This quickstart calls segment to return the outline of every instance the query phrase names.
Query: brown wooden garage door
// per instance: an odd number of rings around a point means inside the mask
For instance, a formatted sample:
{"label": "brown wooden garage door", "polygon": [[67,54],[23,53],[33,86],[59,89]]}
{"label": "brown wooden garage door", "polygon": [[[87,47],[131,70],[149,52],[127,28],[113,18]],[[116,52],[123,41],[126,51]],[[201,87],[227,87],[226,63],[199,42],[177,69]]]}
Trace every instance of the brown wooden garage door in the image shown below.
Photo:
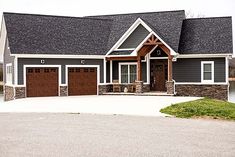
{"label": "brown wooden garage door", "polygon": [[97,93],[97,68],[74,68],[74,67],[68,69],[68,94],[71,95],[96,95]]}
{"label": "brown wooden garage door", "polygon": [[26,71],[27,71],[26,76],[26,83],[27,93],[27,97],[34,97],[53,96],[58,96],[58,68],[27,68]]}

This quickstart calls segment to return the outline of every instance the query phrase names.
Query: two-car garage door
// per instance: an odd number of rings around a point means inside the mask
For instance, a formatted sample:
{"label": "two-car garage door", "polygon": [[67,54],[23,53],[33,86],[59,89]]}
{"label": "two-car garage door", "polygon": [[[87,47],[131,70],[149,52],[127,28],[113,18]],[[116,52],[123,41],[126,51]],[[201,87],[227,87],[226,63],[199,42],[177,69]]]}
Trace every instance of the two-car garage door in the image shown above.
{"label": "two-car garage door", "polygon": [[[27,97],[34,97],[53,96],[58,96],[59,94],[59,73],[58,68],[50,67],[43,68],[39,67],[41,68],[27,68],[26,71],[26,79]],[[68,68],[68,95],[96,95],[97,93],[97,69],[95,68],[84,68],[77,67],[73,68]]]}

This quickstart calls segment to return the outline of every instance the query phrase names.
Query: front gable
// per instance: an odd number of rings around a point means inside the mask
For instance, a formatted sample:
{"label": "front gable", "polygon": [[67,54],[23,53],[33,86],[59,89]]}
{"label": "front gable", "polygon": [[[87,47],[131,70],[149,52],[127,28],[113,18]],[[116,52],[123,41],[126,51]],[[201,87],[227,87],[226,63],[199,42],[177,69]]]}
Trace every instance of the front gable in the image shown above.
{"label": "front gable", "polygon": [[136,28],[124,41],[117,49],[135,49],[146,37],[149,33],[149,31],[141,24],[139,24]]}
{"label": "front gable", "polygon": [[138,18],[133,24],[124,34],[111,49],[110,49],[106,55],[112,56],[121,55],[125,56],[129,55],[133,56],[137,56],[137,53],[148,39],[152,36],[154,36],[161,42],[170,50],[170,54],[172,55],[176,55],[177,54],[162,38],[145,23],[142,19]]}

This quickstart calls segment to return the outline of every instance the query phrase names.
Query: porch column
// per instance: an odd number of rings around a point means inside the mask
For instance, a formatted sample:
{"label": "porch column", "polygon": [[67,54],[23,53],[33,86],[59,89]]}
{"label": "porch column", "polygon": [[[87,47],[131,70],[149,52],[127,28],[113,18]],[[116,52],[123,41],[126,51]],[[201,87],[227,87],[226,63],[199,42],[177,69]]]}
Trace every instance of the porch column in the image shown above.
{"label": "porch column", "polygon": [[138,57],[137,60],[137,81],[142,81],[142,68],[141,61],[141,57]]}
{"label": "porch column", "polygon": [[170,54],[168,57],[168,81],[172,81],[172,58],[173,58]]}
{"label": "porch column", "polygon": [[168,58],[168,81],[166,82],[167,94],[171,94],[174,95],[175,94],[174,90],[175,92],[174,86],[174,82],[172,78],[172,60],[173,56],[169,55]]}
{"label": "porch column", "polygon": [[136,87],[136,93],[137,95],[143,93],[143,87],[142,74],[141,59],[141,58],[139,55],[137,58],[137,79],[135,83]]}

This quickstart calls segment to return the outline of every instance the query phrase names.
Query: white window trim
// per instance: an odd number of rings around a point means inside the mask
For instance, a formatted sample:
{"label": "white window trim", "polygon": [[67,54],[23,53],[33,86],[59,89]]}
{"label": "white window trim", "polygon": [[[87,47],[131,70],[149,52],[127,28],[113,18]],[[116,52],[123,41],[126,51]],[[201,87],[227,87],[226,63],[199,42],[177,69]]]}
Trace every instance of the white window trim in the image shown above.
{"label": "white window trim", "polygon": [[121,66],[124,65],[128,65],[128,83],[122,83],[123,84],[131,84],[130,82],[130,78],[129,75],[130,73],[129,68],[130,70],[129,66],[132,65],[136,65],[136,76],[137,74],[137,63],[135,62],[121,62],[123,63],[119,63],[119,83],[121,84]]}
{"label": "white window trim", "polygon": [[[214,83],[214,61],[201,61],[201,83],[203,83],[208,84],[206,83],[210,84],[208,83]],[[212,77],[211,75],[211,80],[204,80],[204,64],[211,64],[211,73]]]}
{"label": "white window trim", "polygon": [[[12,63],[8,63],[8,65],[7,63],[5,68],[6,80],[6,85],[11,85],[12,87],[13,83],[13,68],[12,70],[13,66],[12,68]],[[8,73],[8,68],[11,67],[11,73]]]}

